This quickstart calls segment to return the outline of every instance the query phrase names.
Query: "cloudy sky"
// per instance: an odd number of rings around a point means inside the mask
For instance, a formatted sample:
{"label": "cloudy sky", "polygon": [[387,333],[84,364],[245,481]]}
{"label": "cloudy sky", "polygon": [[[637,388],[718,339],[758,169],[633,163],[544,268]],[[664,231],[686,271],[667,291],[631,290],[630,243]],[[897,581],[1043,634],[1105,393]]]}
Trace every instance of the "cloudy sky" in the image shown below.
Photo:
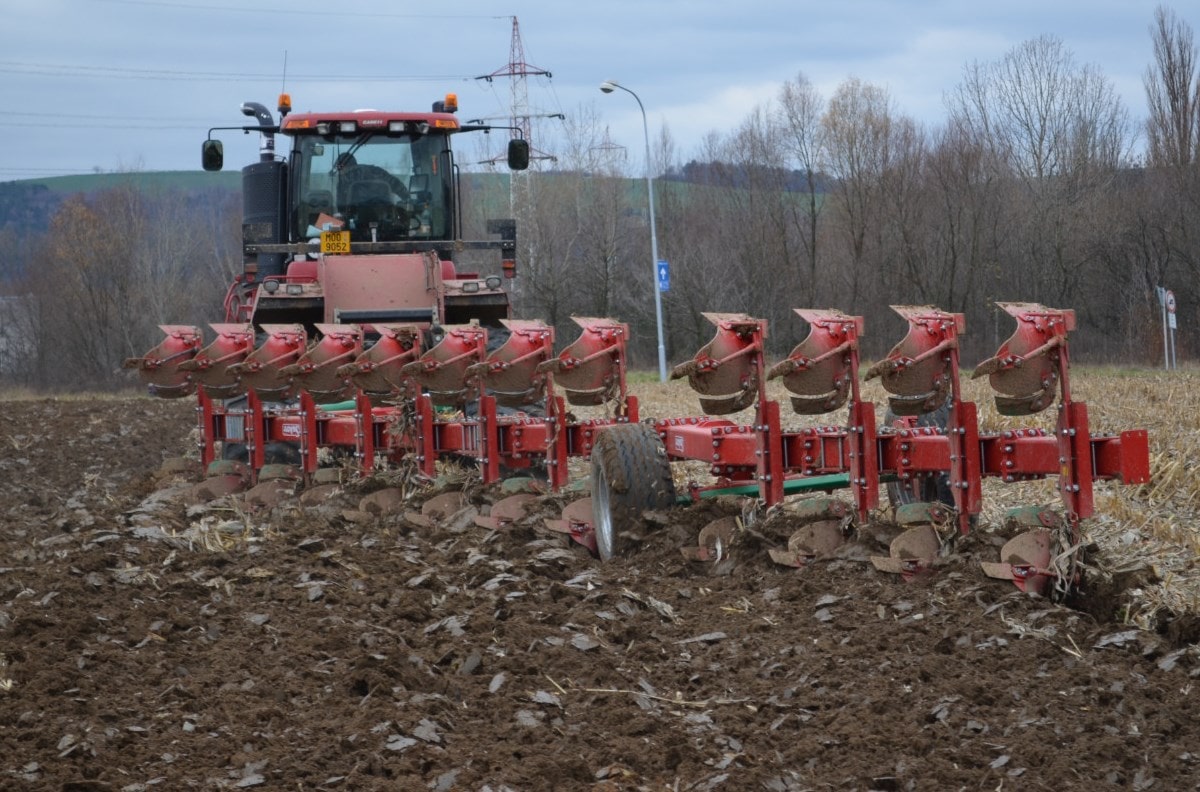
{"label": "cloudy sky", "polygon": [[[933,126],[944,118],[943,95],[959,82],[964,64],[997,59],[1023,41],[1045,34],[1060,38],[1079,64],[1096,64],[1111,81],[1135,120],[1145,115],[1142,76],[1153,57],[1148,29],[1160,0],[667,0],[439,0],[435,2],[343,0],[7,0],[3,21],[5,46],[0,56],[0,126],[5,144],[0,151],[0,181],[98,171],[198,170],[200,144],[210,127],[241,125],[240,102],[253,99],[272,107],[282,87],[291,94],[296,109],[423,108],[446,91],[458,93],[463,119],[509,116],[514,87],[509,79],[475,80],[508,68],[514,16],[519,20],[526,64],[552,74],[525,79],[529,113],[597,118],[640,166],[643,137],[638,104],[627,94],[603,95],[597,85],[611,77],[637,92],[645,105],[652,137],[665,124],[684,160],[697,151],[705,135],[738,125],[754,107],[774,99],[780,84],[802,72],[828,97],[840,81],[852,76],[888,89],[899,111]],[[256,137],[225,131],[228,164],[242,164],[256,157]],[[1178,0],[1164,3],[1195,30],[1200,30],[1200,5]]]}

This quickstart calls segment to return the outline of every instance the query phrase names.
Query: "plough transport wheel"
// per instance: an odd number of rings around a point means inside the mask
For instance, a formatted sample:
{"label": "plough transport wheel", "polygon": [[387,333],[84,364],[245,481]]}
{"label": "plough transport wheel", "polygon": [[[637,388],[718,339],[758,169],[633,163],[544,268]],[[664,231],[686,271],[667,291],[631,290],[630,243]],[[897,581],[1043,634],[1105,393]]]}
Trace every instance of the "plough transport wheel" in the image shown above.
{"label": "plough transport wheel", "polygon": [[653,427],[640,424],[623,424],[605,428],[598,436],[591,453],[591,482],[593,525],[598,554],[604,562],[619,554],[619,536],[638,524],[644,511],[670,507],[675,501],[675,490],[670,465],[661,441]]}

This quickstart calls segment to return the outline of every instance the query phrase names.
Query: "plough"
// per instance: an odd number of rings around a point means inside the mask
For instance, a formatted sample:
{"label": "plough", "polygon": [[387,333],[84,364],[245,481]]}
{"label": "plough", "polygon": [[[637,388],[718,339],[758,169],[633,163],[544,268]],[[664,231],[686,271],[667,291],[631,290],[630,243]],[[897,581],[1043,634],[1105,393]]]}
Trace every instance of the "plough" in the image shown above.
{"label": "plough", "polygon": [[[443,326],[427,349],[421,329],[403,324],[376,326],[370,347],[358,325],[321,324],[311,345],[301,325],[266,325],[257,347],[251,325],[217,324],[208,347],[196,327],[163,326],[166,337],[150,354],[130,362],[158,396],[197,395],[201,461],[211,473],[227,478],[229,492],[278,474],[268,450],[289,448],[292,475],[309,483],[317,476],[319,449],[341,450],[365,474],[383,463],[409,462],[432,479],[438,460],[450,457],[475,463],[486,485],[520,473],[536,473],[547,490],[562,491],[570,484],[569,459],[590,459],[590,497],[574,500],[551,525],[605,560],[618,554],[646,511],[724,493],[749,494],[769,509],[797,492],[848,489],[851,502],[826,497],[800,501],[796,516],[802,527],[770,555],[778,563],[800,567],[832,553],[879,505],[881,486],[912,495],[895,504],[896,522],[905,527],[875,568],[909,578],[929,568],[954,536],[969,533],[982,507],[982,482],[989,477],[1010,483],[1056,476],[1063,514],[1039,508],[1016,509],[1009,519],[1025,527],[983,571],[1032,592],[1074,585],[1076,570],[1056,557],[1079,541],[1079,521],[1093,515],[1096,480],[1136,484],[1149,480],[1148,436],[1143,429],[1091,435],[1086,405],[1071,398],[1067,341],[1075,313],[1028,303],[1001,303],[1018,328],[993,356],[976,367],[973,377],[987,376],[1002,416],[1028,416],[1057,405],[1056,425],[981,433],[975,404],[962,397],[958,339],[965,330],[965,317],[930,307],[895,307],[908,324],[907,335],[860,377],[859,341],[864,332],[864,319],[834,310],[795,309],[811,330],[785,359],[769,367],[765,357],[766,321],[739,314],[705,314],[717,333],[694,357],[671,372],[698,393],[702,415],[639,420],[638,402],[625,383],[628,326],[607,318],[575,318],[581,336],[556,355],[553,329],[538,321],[503,320],[507,337],[489,353],[488,328],[477,324]],[[844,411],[845,421],[819,427],[785,428],[779,403],[768,395],[767,382],[780,379],[795,414],[814,417]],[[737,523],[727,518],[706,527],[686,558],[717,558],[726,552]],[[532,498],[525,491],[497,503],[481,524],[500,529],[522,515]],[[706,463],[712,477],[677,494],[670,465],[682,461]],[[894,417],[877,425],[876,406],[861,396],[862,379],[879,378]],[[923,502],[914,495],[939,478],[949,487],[946,502]],[[567,406],[605,406],[605,417],[577,420]],[[244,467],[218,457],[221,447],[246,448]],[[941,410],[948,414],[944,426],[918,425],[917,417]],[[752,422],[740,424],[727,416],[752,408]]]}

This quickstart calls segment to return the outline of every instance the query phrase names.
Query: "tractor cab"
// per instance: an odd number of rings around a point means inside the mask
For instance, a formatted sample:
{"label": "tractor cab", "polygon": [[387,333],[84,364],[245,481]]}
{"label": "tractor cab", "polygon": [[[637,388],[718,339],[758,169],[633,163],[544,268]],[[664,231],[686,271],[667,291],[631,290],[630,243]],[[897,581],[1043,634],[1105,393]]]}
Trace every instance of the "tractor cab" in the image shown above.
{"label": "tractor cab", "polygon": [[290,234],[295,240],[318,239],[322,231],[348,231],[352,241],[450,240],[454,217],[448,153],[444,135],[400,136],[376,136],[368,133],[354,137],[332,135],[327,138],[308,136],[297,137],[290,165],[295,178],[293,209],[289,216]]}
{"label": "tractor cab", "polygon": [[360,111],[347,114],[300,114],[284,117],[280,132],[294,139],[288,169],[291,177],[289,227],[292,241],[318,239],[322,231],[346,231],[353,242],[394,242],[408,240],[447,240],[455,238],[457,221],[454,199],[453,163],[448,136],[461,128],[456,118],[448,113],[423,115]]}
{"label": "tractor cab", "polygon": [[[260,277],[278,270],[278,245],[292,245],[296,251],[319,241],[323,232],[343,232],[350,243],[413,243],[409,249],[420,249],[420,243],[443,242],[461,239],[457,175],[449,138],[460,132],[489,131],[492,127],[461,124],[456,115],[457,97],[449,93],[426,113],[367,110],[293,113],[287,93],[279,97],[277,125],[267,107],[250,101],[242,105],[243,113],[257,117],[258,127],[237,127],[245,132],[258,131],[262,141],[259,161],[243,168],[244,240],[248,254],[258,253]],[[524,170],[529,164],[529,145],[525,139],[510,139],[506,159],[511,170]],[[205,171],[223,168],[223,144],[212,137],[204,142],[202,160]],[[284,157],[276,153],[276,134],[290,139],[290,149]],[[395,251],[396,245],[361,249],[365,252]],[[264,256],[264,245],[277,248]]]}

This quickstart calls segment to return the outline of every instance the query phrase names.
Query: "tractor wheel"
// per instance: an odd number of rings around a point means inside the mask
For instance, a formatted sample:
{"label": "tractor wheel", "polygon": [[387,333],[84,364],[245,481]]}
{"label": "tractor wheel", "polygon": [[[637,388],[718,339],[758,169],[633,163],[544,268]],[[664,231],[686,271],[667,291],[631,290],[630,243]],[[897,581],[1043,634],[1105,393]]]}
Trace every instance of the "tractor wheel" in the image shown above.
{"label": "tractor wheel", "polygon": [[629,532],[639,524],[643,511],[670,507],[675,501],[675,489],[669,461],[657,432],[650,426],[639,424],[623,424],[606,428],[598,435],[591,453],[591,487],[593,527],[599,556],[605,561],[622,552],[624,541],[630,539]]}
{"label": "tractor wheel", "polygon": [[[950,506],[954,505],[953,493],[950,488],[948,473],[925,477],[917,481],[901,481],[891,482],[886,485],[890,503],[894,506],[901,506],[918,502],[942,503]],[[929,413],[922,414],[917,421],[917,426],[927,426],[945,430],[948,424],[951,405],[948,401],[939,408]],[[891,426],[896,419],[895,414],[889,408],[885,413],[884,422],[885,426]]]}

